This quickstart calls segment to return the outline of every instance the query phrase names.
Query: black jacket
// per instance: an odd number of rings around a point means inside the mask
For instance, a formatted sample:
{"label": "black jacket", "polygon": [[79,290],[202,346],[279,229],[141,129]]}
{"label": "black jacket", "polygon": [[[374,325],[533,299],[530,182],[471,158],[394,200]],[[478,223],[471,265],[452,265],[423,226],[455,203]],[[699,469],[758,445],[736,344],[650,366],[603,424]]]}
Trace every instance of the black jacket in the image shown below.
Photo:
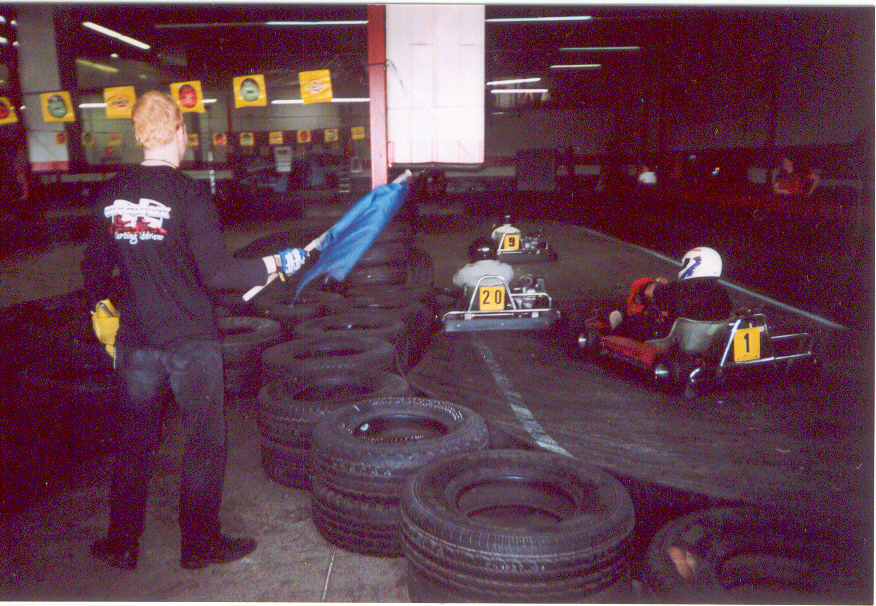
{"label": "black jacket", "polygon": [[659,310],[667,311],[669,326],[676,319],[680,317],[704,321],[721,320],[729,317],[732,311],[732,304],[727,290],[719,283],[718,278],[703,277],[705,278],[693,278],[657,285],[654,292],[653,305]]}
{"label": "black jacket", "polygon": [[109,297],[120,312],[120,325],[115,342],[136,347],[157,347],[189,340],[214,340],[219,337],[208,289],[244,289],[266,282],[267,271],[262,260],[233,260],[227,253],[215,205],[204,183],[193,180],[172,167],[137,166],[120,174],[105,183],[96,197],[96,206],[81,268],[85,287],[94,302]]}

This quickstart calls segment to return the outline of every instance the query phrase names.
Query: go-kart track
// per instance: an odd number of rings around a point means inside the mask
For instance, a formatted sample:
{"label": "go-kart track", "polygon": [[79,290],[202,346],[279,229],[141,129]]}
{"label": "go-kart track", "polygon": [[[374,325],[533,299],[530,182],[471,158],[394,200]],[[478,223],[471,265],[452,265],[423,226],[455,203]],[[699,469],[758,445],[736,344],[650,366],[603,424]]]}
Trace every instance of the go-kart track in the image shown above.
{"label": "go-kart track", "polygon": [[[523,231],[544,229],[557,253],[557,260],[528,264],[516,272],[543,276],[552,304],[562,317],[550,330],[434,331],[419,363],[405,373],[418,394],[466,406],[485,418],[497,446],[564,453],[611,472],[630,490],[635,507],[638,561],[653,533],[671,518],[699,508],[749,504],[788,514],[808,528],[828,529],[817,535],[831,587],[818,589],[831,603],[866,603],[872,600],[873,388],[871,331],[840,324],[751,291],[734,273],[726,282],[736,309],[758,309],[776,332],[812,332],[823,368],[812,381],[767,372],[725,383],[689,399],[656,388],[646,375],[624,365],[583,356],[576,339],[594,310],[620,307],[633,280],[643,276],[676,276],[675,260],[578,224],[528,219],[519,222]],[[289,489],[267,479],[260,466],[258,434],[245,410],[229,409],[229,461],[226,495],[234,531],[258,533],[260,545],[245,570],[231,566],[197,578],[176,568],[174,500],[156,492],[144,550],[148,554],[135,577],[99,566],[87,555],[87,542],[101,531],[106,512],[105,491],[110,469],[104,459],[87,477],[73,474],[71,485],[34,504],[12,527],[23,539],[15,544],[15,599],[72,598],[187,599],[339,601],[406,601],[404,566],[396,559],[362,558],[328,546],[313,528],[307,491]],[[34,254],[20,253],[3,259],[5,305],[80,289],[77,268],[82,245],[69,245]],[[414,241],[434,259],[436,287],[448,287],[454,272],[465,263],[467,244],[490,229],[489,219],[473,216],[421,227]],[[287,229],[309,232],[299,221],[230,225],[226,233],[230,249],[237,250],[259,238]],[[162,450],[156,486],[171,486],[181,436],[172,432]],[[61,528],[77,528],[82,536],[69,539]],[[741,260],[733,257],[728,265],[738,268]],[[782,603],[782,592],[771,603]]]}
{"label": "go-kart track", "polygon": [[[420,364],[409,372],[408,379],[427,395],[451,400],[477,410],[508,435],[527,443],[587,460],[626,477],[704,494],[710,497],[805,510],[840,519],[857,519],[871,487],[870,382],[871,371],[851,343],[863,343],[832,322],[798,313],[794,309],[730,283],[734,307],[762,309],[772,326],[791,328],[809,327],[819,338],[823,366],[817,380],[787,378],[781,373],[763,373],[727,383],[690,400],[659,389],[641,373],[618,364],[584,358],[576,349],[575,338],[593,308],[617,308],[632,281],[644,275],[676,276],[678,266],[661,256],[581,227],[551,223],[548,228],[560,251],[560,261],[526,268],[543,274],[555,305],[564,313],[565,326],[554,331],[490,331],[436,334]],[[470,232],[439,236],[444,247],[451,238],[462,251]],[[442,267],[436,259],[437,282],[441,280]]]}

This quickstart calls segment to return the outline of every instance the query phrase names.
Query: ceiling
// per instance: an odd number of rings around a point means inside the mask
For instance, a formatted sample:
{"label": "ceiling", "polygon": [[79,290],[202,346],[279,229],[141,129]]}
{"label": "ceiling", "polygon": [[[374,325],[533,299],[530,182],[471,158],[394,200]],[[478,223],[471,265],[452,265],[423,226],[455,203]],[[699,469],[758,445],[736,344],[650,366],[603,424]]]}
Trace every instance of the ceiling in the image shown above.
{"label": "ceiling", "polygon": [[[361,24],[341,25],[264,25],[270,21],[366,21],[367,4],[225,4],[199,3],[145,4],[103,4],[57,5],[56,15],[75,58],[118,68],[114,75],[79,62],[78,89],[85,90],[116,85],[136,77],[151,84],[198,77],[207,86],[224,87],[229,78],[249,73],[264,73],[272,86],[297,83],[297,72],[318,69],[331,69],[333,87],[339,96],[367,96],[367,27]],[[795,12],[825,10],[814,7],[710,7],[629,5],[587,6],[578,4],[554,5],[532,3],[513,5],[486,4],[486,81],[512,77],[539,76],[555,101],[581,104],[583,95],[602,87],[606,98],[616,95],[616,91],[633,86],[654,69],[658,54],[665,65],[700,61],[699,69],[708,70],[713,63],[699,51],[710,43],[713,29],[738,18],[750,20],[739,27],[762,26],[761,19]],[[82,27],[82,21],[91,21],[150,44],[150,50],[141,50]],[[496,22],[492,19],[591,15],[588,21]],[[564,47],[603,47],[632,46],[640,49],[621,51],[563,51]],[[600,63],[600,70],[549,69],[552,64]],[[725,20],[716,26],[715,16]]]}

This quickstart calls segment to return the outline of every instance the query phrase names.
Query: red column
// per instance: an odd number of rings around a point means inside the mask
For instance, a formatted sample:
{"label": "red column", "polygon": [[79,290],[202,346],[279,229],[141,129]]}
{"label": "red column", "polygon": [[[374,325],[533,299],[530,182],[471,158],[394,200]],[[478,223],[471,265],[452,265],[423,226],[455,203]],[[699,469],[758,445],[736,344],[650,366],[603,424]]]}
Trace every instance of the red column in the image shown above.
{"label": "red column", "polygon": [[371,180],[372,188],[388,183],[387,146],[386,66],[386,56],[385,5],[368,5],[367,15],[368,23],[368,56],[369,94],[371,169]]}

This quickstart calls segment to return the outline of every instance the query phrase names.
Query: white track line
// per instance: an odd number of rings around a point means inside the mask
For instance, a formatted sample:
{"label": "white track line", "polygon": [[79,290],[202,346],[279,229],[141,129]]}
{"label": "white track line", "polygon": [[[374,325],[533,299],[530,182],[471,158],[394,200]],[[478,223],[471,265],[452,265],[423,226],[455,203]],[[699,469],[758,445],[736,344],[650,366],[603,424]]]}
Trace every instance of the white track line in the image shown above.
{"label": "white track line", "polygon": [[[818,316],[773,299],[759,293],[754,292],[723,279],[719,281],[728,287],[751,297],[757,299],[774,306],[803,316],[817,323],[829,328],[846,331],[850,329],[825,318]],[[587,232],[595,236],[621,244],[625,245],[666,262],[680,267],[680,263],[657,252],[619,239],[609,235],[587,228],[582,228]]]}
{"label": "white track line", "polygon": [[526,430],[538,445],[550,451],[568,456],[573,456],[560,446],[544,429],[535,419],[525,403],[522,396],[514,388],[510,380],[503,371],[489,348],[476,333],[471,333],[473,342],[480,352],[491,373],[496,384],[502,392],[507,402],[518,419]]}

